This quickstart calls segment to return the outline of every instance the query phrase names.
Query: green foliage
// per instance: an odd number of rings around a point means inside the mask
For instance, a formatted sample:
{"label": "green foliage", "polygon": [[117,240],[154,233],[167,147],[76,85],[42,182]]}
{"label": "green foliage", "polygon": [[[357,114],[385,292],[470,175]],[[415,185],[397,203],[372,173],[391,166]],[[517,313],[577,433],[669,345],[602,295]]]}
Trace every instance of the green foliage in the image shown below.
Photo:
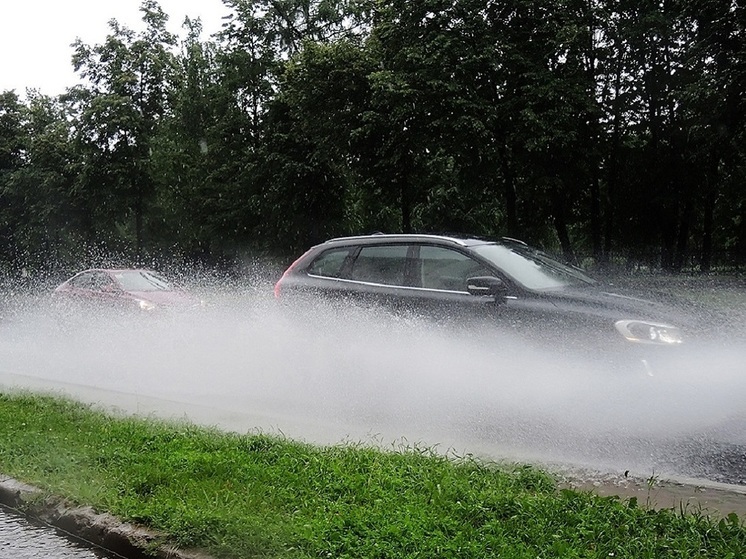
{"label": "green foliage", "polygon": [[92,203],[94,220],[88,233],[90,237],[102,233],[106,236],[123,231],[138,258],[142,250],[149,221],[149,212],[155,189],[151,160],[153,138],[167,111],[170,81],[175,65],[171,49],[175,44],[175,38],[164,28],[168,17],[154,0],[145,0],[140,7],[146,28],[140,35],[114,21],[110,23],[110,33],[103,44],[91,47],[76,40],[73,59],[74,67],[91,85],[78,87],[71,95],[79,107],[75,140],[84,159],[84,171],[80,177],[78,187]]}
{"label": "green foliage", "polygon": [[23,394],[0,394],[0,471],[68,499],[163,531],[175,545],[203,548],[217,557],[514,557],[582,557],[655,558],[694,556],[705,558],[739,557],[746,547],[746,530],[735,514],[721,520],[671,510],[651,511],[628,502],[567,490],[557,491],[550,476],[534,468],[485,463],[469,458],[448,458],[427,449],[406,447],[385,451],[355,444],[320,448],[264,434],[235,434],[178,423],[110,416],[67,400]]}
{"label": "green foliage", "polygon": [[489,235],[509,234],[563,253],[571,261],[581,251],[600,264],[627,256],[674,272],[694,265],[707,272],[716,258],[741,262],[746,254],[744,104],[746,46],[743,11],[731,3],[688,1],[646,4],[600,0],[554,0],[540,4],[523,0],[406,1],[402,0],[226,0],[227,15],[222,31],[205,41],[198,21],[186,20],[181,48],[165,27],[168,17],[154,0],[142,2],[144,31],[136,32],[113,22],[102,45],[74,45],[73,64],[86,81],[54,100],[37,94],[24,101],[7,91],[0,100],[0,226],[5,266],[65,257],[85,242],[142,259],[148,251],[176,250],[195,255],[230,255],[239,248],[294,253],[327,236],[372,231],[458,231]]}
{"label": "green foliage", "polygon": [[0,228],[3,232],[4,246],[0,258],[0,263],[22,262],[28,269],[39,269],[45,267],[48,260],[64,260],[77,246],[80,239],[79,232],[84,219],[85,203],[75,192],[76,175],[82,164],[70,141],[72,133],[68,110],[62,102],[31,91],[25,106],[16,101],[13,111],[8,110],[6,118],[14,117],[14,130],[7,129],[3,134],[7,141],[13,141],[15,148],[7,147],[6,167],[0,174]]}

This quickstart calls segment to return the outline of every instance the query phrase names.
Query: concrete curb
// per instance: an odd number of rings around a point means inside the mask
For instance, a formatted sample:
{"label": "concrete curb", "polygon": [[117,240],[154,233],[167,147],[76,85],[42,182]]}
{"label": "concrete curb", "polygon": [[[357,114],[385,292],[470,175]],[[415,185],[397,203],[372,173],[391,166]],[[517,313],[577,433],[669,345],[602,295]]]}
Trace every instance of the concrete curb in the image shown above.
{"label": "concrete curb", "polygon": [[169,545],[164,535],[140,526],[124,522],[107,513],[98,513],[90,507],[72,506],[60,498],[46,496],[42,490],[0,474],[0,504],[60,530],[77,538],[93,544],[108,551],[130,559],[151,559],[155,557],[161,559],[212,559],[209,555],[197,550],[182,550]]}

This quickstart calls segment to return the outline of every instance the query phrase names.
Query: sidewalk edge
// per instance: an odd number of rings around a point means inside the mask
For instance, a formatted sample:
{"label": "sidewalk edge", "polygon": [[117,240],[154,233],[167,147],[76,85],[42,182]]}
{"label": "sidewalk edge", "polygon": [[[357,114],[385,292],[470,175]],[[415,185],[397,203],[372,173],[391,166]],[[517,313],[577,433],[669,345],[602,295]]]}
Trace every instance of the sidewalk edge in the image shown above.
{"label": "sidewalk edge", "polygon": [[0,504],[29,517],[42,522],[76,538],[92,544],[112,553],[131,559],[212,559],[209,555],[197,550],[182,550],[167,544],[165,536],[144,527],[125,522],[107,513],[97,513],[92,507],[74,506],[60,498],[48,496],[40,489],[4,475],[0,474]]}

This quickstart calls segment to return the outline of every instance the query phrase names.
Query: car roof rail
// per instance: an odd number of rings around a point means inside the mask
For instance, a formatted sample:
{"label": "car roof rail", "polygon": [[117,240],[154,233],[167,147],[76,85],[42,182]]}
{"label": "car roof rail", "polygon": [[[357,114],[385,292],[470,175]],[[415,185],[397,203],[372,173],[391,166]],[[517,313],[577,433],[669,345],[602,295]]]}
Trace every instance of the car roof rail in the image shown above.
{"label": "car roof rail", "polygon": [[520,239],[516,239],[511,237],[504,236],[500,238],[500,239],[504,241],[511,242],[519,244],[523,246],[528,246],[528,244]]}

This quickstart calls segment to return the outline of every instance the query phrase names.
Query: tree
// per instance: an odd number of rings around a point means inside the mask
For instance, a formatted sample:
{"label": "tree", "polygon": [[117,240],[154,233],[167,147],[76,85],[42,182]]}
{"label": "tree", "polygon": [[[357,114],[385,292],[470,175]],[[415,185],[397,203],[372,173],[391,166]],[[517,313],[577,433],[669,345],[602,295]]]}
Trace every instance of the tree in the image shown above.
{"label": "tree", "polygon": [[103,44],[90,47],[78,40],[74,45],[73,66],[90,85],[77,87],[68,97],[81,109],[76,122],[77,141],[81,152],[85,154],[86,164],[80,186],[96,202],[93,226],[96,234],[107,233],[113,238],[117,229],[132,239],[137,257],[141,256],[144,245],[149,206],[155,195],[155,184],[152,177],[151,160],[152,139],[169,106],[167,85],[174,68],[174,56],[171,51],[175,44],[175,38],[165,27],[168,17],[154,0],[145,0],[140,7],[146,29],[139,34],[119,25],[114,19],[110,23],[110,33]]}
{"label": "tree", "polygon": [[28,91],[26,105],[18,105],[16,131],[22,150],[15,166],[3,174],[2,219],[6,233],[3,237],[8,243],[6,254],[26,267],[53,269],[75,258],[79,239],[77,235],[78,225],[84,213],[73,185],[80,166],[71,141],[70,116],[66,106],[57,99],[42,95],[35,91]]}
{"label": "tree", "polygon": [[16,194],[9,184],[12,174],[22,167],[24,163],[24,156],[27,140],[23,127],[26,117],[25,108],[14,91],[5,91],[0,96],[0,257],[6,266],[17,257],[14,241],[16,226],[20,220],[19,209],[17,205]]}
{"label": "tree", "polygon": [[359,231],[366,219],[361,187],[367,182],[360,174],[359,155],[360,142],[356,136],[363,123],[363,112],[369,105],[370,88],[367,78],[374,64],[359,46],[345,40],[328,44],[308,43],[287,65],[280,82],[280,91],[270,106],[262,155],[268,166],[259,174],[265,187],[261,205],[270,219],[265,221],[264,234],[291,239],[300,248],[334,235]]}
{"label": "tree", "polygon": [[[732,174],[734,169],[744,169],[743,137],[746,124],[746,104],[743,99],[743,92],[746,87],[746,16],[734,3],[717,1],[697,2],[685,1],[683,5],[682,16],[692,31],[692,41],[687,53],[687,65],[691,70],[691,78],[681,96],[682,111],[687,119],[687,158],[691,163],[687,170],[696,182],[692,187],[698,196],[698,206],[702,222],[702,234],[700,268],[706,272],[711,269],[716,231],[716,214],[719,201],[726,199],[730,202],[722,210],[734,222],[745,222],[746,199],[741,188],[743,173]],[[741,243],[741,247],[746,247],[746,239],[737,234],[729,240],[721,239],[719,245],[724,246]]]}

